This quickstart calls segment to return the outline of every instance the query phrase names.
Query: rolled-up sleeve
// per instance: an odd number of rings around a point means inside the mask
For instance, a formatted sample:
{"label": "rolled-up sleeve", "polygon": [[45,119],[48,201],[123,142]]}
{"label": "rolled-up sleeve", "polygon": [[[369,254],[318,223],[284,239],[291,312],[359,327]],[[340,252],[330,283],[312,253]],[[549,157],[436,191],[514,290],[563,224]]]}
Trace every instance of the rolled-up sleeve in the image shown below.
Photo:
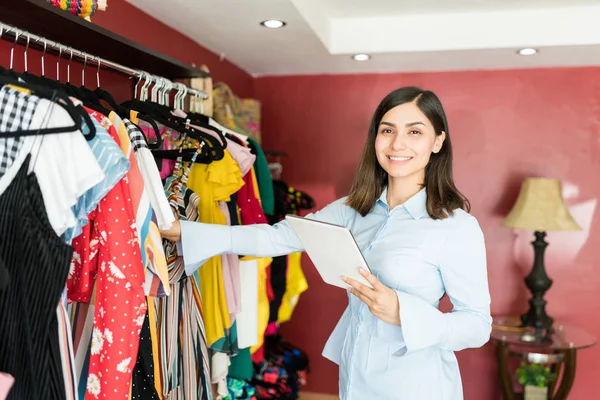
{"label": "rolled-up sleeve", "polygon": [[[229,226],[186,221],[181,221],[181,240],[177,246],[184,259],[186,272],[189,276],[211,257],[226,254],[233,254],[263,257],[272,257],[294,253],[305,249],[295,233],[285,220],[273,225],[262,224],[239,226]],[[321,221],[341,225],[347,225],[348,207],[344,203],[344,198],[332,203],[315,213],[309,214],[305,217]]]}
{"label": "rolled-up sleeve", "polygon": [[400,306],[401,334],[406,347],[399,351],[398,355],[414,352],[432,346],[436,346],[444,350],[457,351],[467,348],[482,347],[489,339],[491,331],[490,298],[487,273],[486,253],[484,237],[477,220],[470,215],[455,231],[451,232],[439,258],[439,267],[445,289],[454,307],[451,313],[443,313],[435,307],[417,296],[402,292],[397,292]]}

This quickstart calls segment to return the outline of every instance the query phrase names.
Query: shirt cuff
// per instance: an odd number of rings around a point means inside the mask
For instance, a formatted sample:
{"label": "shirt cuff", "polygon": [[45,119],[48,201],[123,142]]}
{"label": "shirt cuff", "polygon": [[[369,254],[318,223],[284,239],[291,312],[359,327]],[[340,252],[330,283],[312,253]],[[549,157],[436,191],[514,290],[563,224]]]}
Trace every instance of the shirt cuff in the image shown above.
{"label": "shirt cuff", "polygon": [[410,294],[396,291],[400,306],[400,317],[401,327],[378,320],[376,334],[378,338],[386,342],[391,346],[392,354],[396,356],[402,356],[441,343],[444,322],[443,315],[439,310],[420,298]]}
{"label": "shirt cuff", "polygon": [[402,355],[415,352],[442,343],[446,322],[442,313],[438,309],[422,299],[414,295],[403,292],[396,292],[399,299],[401,328],[399,330],[406,347]]}
{"label": "shirt cuff", "polygon": [[231,227],[226,225],[210,224],[188,221],[181,221],[181,241],[177,243],[178,254],[182,255],[184,260],[186,274],[190,276],[208,260],[212,257],[231,252]]}

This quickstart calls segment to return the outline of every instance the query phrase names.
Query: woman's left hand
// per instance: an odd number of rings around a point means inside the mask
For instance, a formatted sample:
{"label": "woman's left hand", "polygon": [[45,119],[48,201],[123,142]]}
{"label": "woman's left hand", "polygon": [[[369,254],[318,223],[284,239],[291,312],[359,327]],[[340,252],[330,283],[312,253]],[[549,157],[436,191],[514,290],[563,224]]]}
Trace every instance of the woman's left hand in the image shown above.
{"label": "woman's left hand", "polygon": [[399,326],[401,325],[400,316],[400,304],[396,292],[382,283],[370,273],[362,268],[359,269],[361,275],[366,278],[369,283],[373,286],[373,289],[351,278],[343,277],[343,280],[350,285],[349,291],[367,305],[371,313],[384,322]]}

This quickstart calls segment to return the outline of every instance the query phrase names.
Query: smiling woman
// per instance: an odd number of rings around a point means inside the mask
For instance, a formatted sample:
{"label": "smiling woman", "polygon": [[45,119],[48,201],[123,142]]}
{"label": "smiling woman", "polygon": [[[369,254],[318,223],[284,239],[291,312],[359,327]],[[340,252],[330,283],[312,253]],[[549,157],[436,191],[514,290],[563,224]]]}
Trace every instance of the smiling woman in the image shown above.
{"label": "smiling woman", "polygon": [[433,92],[414,87],[404,87],[391,93],[382,100],[373,117],[366,142],[353,186],[348,197],[347,204],[359,212],[363,216],[370,212],[385,187],[388,187],[387,200],[392,208],[396,205],[401,204],[419,189],[426,187],[428,197],[427,210],[433,219],[445,219],[447,213],[451,215],[455,209],[470,209],[469,202],[458,190],[454,184],[452,170],[452,148],[446,115],[439,99]]}
{"label": "smiling woman", "polygon": [[[373,288],[351,279],[344,279],[349,286],[349,304],[326,344],[322,355],[339,365],[339,388],[341,400],[383,399],[424,400],[463,400],[462,382],[454,351],[483,346],[489,339],[491,328],[490,306],[484,237],[476,219],[468,213],[469,202],[454,186],[452,172],[452,149],[445,113],[435,93],[412,87],[395,90],[384,98],[373,115],[361,161],[349,196],[335,201],[319,211],[305,217],[349,227],[372,272],[360,271]],[[162,235],[180,243],[187,270],[192,271],[212,256],[231,253],[267,257],[303,251],[303,245],[286,221],[273,225],[222,226],[183,221]],[[452,313],[441,313],[437,306],[446,293],[454,306]]]}

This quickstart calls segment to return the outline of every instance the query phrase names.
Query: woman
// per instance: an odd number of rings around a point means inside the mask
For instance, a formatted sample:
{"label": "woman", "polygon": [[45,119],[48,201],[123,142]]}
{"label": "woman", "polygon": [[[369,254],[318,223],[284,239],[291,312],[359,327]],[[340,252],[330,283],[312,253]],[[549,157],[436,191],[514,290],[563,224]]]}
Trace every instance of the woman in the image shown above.
{"label": "woman", "polygon": [[[463,398],[460,373],[454,352],[467,348],[480,347],[488,341],[491,327],[490,306],[484,238],[476,219],[468,213],[470,207],[468,201],[454,186],[452,171],[452,150],[445,113],[439,100],[433,92],[405,86],[387,95],[376,110],[371,123],[366,144],[350,194],[307,217],[349,227],[355,237],[374,275],[361,271],[373,286],[373,290],[349,278],[349,304],[326,344],[323,355],[340,366],[339,387],[341,400],[372,400],[394,399],[407,400],[459,400]],[[276,256],[303,250],[300,242],[285,221],[273,226],[263,225],[226,227],[181,221],[163,235],[181,243],[187,271],[191,273],[211,256],[228,253],[262,256]],[[446,293],[454,306],[451,314],[438,311],[439,299]]]}

